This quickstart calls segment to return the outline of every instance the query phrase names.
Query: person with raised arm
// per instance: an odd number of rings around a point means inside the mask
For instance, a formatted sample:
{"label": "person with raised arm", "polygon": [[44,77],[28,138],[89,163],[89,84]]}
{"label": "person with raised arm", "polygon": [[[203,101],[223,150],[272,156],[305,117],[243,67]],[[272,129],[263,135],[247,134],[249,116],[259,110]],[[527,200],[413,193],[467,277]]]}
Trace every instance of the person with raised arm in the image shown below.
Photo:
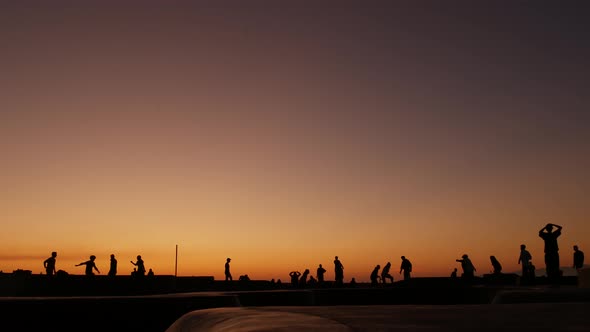
{"label": "person with raised arm", "polygon": [[85,275],[88,276],[94,276],[93,270],[96,270],[100,275],[100,272],[95,263],[96,256],[95,255],[91,255],[88,261],[82,262],[74,266],[77,266],[86,265],[85,271]]}
{"label": "person with raised arm", "polygon": [[463,271],[462,278],[465,280],[469,281],[473,279],[474,277],[474,273],[476,269],[466,253],[462,255],[462,259],[457,259],[456,261],[461,263],[461,266]]}
{"label": "person with raised arm", "polygon": [[130,261],[131,263],[132,264],[137,267],[137,271],[135,272],[135,276],[137,276],[141,277],[145,276],[146,270],[144,265],[144,261],[142,259],[141,255],[138,255],[137,258],[137,262]]}
{"label": "person with raised arm", "polygon": [[[557,239],[561,234],[562,226],[556,225],[557,224],[548,223],[539,231],[539,235],[544,241],[544,247],[546,270],[547,276],[550,282],[555,284],[559,282],[560,272],[560,263],[558,249],[559,251]],[[554,227],[556,229],[554,232]]]}

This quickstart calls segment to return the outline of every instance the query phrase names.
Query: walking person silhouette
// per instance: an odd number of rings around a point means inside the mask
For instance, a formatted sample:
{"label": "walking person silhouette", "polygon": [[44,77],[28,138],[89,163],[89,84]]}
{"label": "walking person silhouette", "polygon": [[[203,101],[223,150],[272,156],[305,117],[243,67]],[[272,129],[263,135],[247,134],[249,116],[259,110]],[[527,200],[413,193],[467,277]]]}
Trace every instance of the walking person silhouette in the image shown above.
{"label": "walking person silhouette", "polygon": [[343,265],[339,259],[338,256],[335,256],[334,264],[335,268],[335,284],[338,285],[343,285],[344,276],[343,271],[344,268]]}
{"label": "walking person silhouette", "polygon": [[230,264],[231,258],[227,258],[226,261],[225,265],[225,269],[224,274],[225,272],[225,281],[232,281],[232,276],[230,272]]}

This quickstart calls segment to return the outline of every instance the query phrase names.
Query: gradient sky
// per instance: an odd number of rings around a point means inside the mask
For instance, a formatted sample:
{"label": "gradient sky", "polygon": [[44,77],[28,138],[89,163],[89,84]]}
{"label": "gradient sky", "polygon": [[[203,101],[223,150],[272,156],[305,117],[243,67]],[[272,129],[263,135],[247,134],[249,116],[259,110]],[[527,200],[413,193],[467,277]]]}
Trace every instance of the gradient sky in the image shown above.
{"label": "gradient sky", "polygon": [[128,274],[134,266],[127,262],[140,253],[156,274],[174,274],[174,245],[179,244],[179,275],[223,275],[224,258],[231,257],[234,277],[247,273],[253,279],[287,278],[291,270],[315,269],[321,262],[333,279],[333,257],[339,255],[345,267],[345,279],[367,280],[373,266],[392,261],[395,273],[402,254],[413,262],[415,276],[447,276],[463,253],[471,255],[479,274],[491,272],[490,255],[496,255],[507,271],[518,271],[519,244],[526,243],[538,268],[543,267],[543,244],[536,232],[549,221],[564,226],[560,241],[562,265],[572,265],[572,244],[590,252],[590,117],[588,11],[574,1],[550,5],[530,1],[426,2],[412,7],[387,1],[201,1],[198,5],[180,1],[123,2],[119,1],[51,2],[18,1],[0,4],[0,270],[29,269],[38,274],[51,251],[58,251],[57,269],[83,275],[83,267],[73,267],[93,253],[102,272],[108,272],[108,255],[117,255],[121,274]]}

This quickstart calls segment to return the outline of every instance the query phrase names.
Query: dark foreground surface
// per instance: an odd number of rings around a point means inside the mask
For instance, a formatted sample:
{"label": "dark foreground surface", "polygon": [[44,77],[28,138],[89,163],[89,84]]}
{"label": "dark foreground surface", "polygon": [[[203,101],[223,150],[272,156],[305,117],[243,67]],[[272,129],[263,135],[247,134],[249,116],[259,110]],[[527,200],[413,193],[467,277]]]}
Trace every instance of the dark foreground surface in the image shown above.
{"label": "dark foreground surface", "polygon": [[[315,326],[327,320],[335,321],[349,329],[364,331],[373,330],[394,331],[404,326],[411,329],[434,329],[437,325],[443,330],[463,326],[478,326],[478,330],[490,331],[489,326],[500,326],[504,320],[508,327],[526,331],[546,330],[581,331],[590,331],[590,290],[572,286],[555,288],[539,287],[464,286],[448,287],[423,287],[361,288],[206,292],[137,296],[30,297],[0,297],[1,329],[9,331],[165,331],[177,323],[170,331],[284,331],[297,330],[297,324],[314,319],[310,326]],[[230,317],[234,325],[221,328],[210,320],[204,318],[203,313],[208,317],[227,322]],[[287,325],[280,328],[263,329],[264,324]],[[184,315],[194,312],[188,322],[177,322]],[[219,311],[201,311],[212,308],[224,308]],[[258,322],[249,329],[242,328]],[[322,331],[330,330],[321,326]]]}
{"label": "dark foreground surface", "polygon": [[544,331],[590,331],[590,303],[535,303],[531,304],[465,305],[434,305],[350,306],[307,307],[263,307],[210,309],[193,312],[184,316],[172,325],[166,332],[213,331],[321,331],[325,332],[370,331]]}

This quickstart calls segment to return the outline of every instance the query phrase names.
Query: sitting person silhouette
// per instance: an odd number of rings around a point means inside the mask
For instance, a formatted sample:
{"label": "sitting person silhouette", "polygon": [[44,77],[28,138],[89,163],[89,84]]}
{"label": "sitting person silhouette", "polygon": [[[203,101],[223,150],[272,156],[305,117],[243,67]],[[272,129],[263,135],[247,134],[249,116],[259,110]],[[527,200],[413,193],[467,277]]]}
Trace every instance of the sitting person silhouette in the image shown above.
{"label": "sitting person silhouette", "polygon": [[457,259],[456,261],[461,263],[461,268],[462,266],[463,272],[462,277],[466,280],[470,280],[474,278],[474,273],[476,270],[474,266],[466,253],[462,255],[462,259]]}
{"label": "sitting person silhouette", "polygon": [[142,259],[141,255],[138,255],[137,258],[137,262],[130,261],[132,262],[130,263],[137,267],[137,270],[134,275],[140,277],[141,277],[145,276],[146,270],[144,265],[144,261]]}
{"label": "sitting person silhouette", "polygon": [[493,274],[501,274],[502,268],[501,264],[500,263],[496,258],[495,256],[490,256],[490,260],[493,268]]}

